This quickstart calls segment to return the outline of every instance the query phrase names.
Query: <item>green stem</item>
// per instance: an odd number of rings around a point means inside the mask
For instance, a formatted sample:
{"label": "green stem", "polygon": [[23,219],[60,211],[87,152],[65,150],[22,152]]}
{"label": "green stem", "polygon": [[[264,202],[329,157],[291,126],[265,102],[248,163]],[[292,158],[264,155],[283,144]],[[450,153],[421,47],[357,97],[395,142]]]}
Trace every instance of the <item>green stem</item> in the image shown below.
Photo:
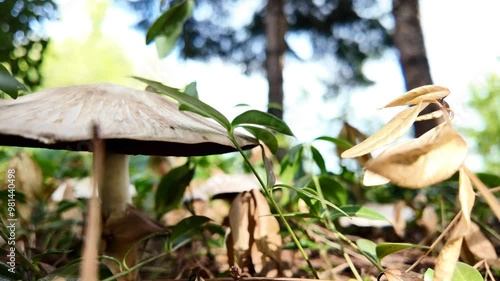
{"label": "green stem", "polygon": [[245,162],[251,170],[252,172],[257,178],[263,189],[266,196],[271,202],[273,206],[278,213],[278,215],[282,221],[285,227],[291,236],[299,251],[300,252],[310,268],[314,277],[319,280],[319,276],[305,251],[301,245],[300,242],[289,224],[286,219],[281,209],[277,203],[272,195],[272,187],[268,187],[264,182],[250,162],[244,153],[242,149],[235,139],[233,131],[229,131],[229,137],[231,141],[235,146],[243,157]]}
{"label": "green stem", "polygon": [[[327,228],[331,231],[333,235],[335,240],[340,247],[342,252],[351,270],[355,276],[359,280],[363,280],[352,262],[348,253],[344,249],[344,247],[340,240],[344,241],[346,243],[358,252],[364,256],[375,266],[382,272],[384,271],[383,267],[369,255],[359,249],[356,244],[346,237],[340,232],[337,230],[330,217],[327,214],[329,213],[323,213],[323,217],[325,218]],[[319,197],[323,200],[325,200],[319,181],[318,176],[313,172],[311,172],[311,176],[317,192]],[[322,206],[322,209],[326,210],[328,207],[324,201],[320,201]],[[310,158],[311,165],[314,162],[312,158]],[[310,146],[308,148],[311,152]]]}

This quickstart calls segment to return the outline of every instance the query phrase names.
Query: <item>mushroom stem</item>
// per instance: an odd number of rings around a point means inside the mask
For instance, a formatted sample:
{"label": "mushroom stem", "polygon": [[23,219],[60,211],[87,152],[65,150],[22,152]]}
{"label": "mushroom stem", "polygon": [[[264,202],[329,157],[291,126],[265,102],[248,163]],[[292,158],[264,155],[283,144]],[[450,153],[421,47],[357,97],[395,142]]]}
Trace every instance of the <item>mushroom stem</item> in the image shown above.
{"label": "mushroom stem", "polygon": [[130,182],[129,175],[129,168],[128,155],[120,154],[116,154],[106,151],[104,158],[104,167],[102,182],[99,189],[99,195],[101,199],[102,210],[102,214],[105,219],[109,218],[112,214],[115,217],[120,217],[125,215],[127,204],[131,202],[131,199],[129,191]]}

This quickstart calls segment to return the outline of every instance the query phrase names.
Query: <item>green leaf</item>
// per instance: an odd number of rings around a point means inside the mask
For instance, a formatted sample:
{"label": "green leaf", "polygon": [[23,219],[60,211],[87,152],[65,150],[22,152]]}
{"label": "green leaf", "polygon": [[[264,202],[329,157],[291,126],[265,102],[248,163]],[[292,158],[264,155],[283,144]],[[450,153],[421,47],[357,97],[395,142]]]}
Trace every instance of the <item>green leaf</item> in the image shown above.
{"label": "green leaf", "polygon": [[32,263],[38,263],[41,259],[50,255],[64,255],[74,251],[72,250],[46,250],[44,253],[36,255],[33,256],[31,260],[32,260]]}
{"label": "green leaf", "polygon": [[424,281],[433,281],[434,279],[434,270],[430,268],[428,268],[425,272],[423,278]]}
{"label": "green leaf", "polygon": [[479,271],[473,267],[467,264],[460,262],[459,261],[456,265],[453,276],[452,281],[482,281],[483,279]]}
{"label": "green leaf", "polygon": [[[456,265],[455,269],[453,274],[452,281],[483,281],[481,274],[478,270],[471,266],[467,264],[460,262],[459,261]],[[434,279],[434,270],[429,268],[425,271],[423,280],[426,281],[433,281]]]}
{"label": "green leaf", "polygon": [[205,224],[211,220],[210,218],[203,216],[193,216],[186,218],[181,221],[171,228],[171,239],[172,241],[178,238],[183,235],[190,233],[194,231],[200,231],[200,228]]}
{"label": "green leaf", "polygon": [[270,150],[274,155],[277,152],[278,148],[278,142],[276,138],[272,133],[266,129],[258,127],[250,126],[241,126],[248,131],[257,139],[263,142]]}
{"label": "green leaf", "polygon": [[157,215],[160,216],[169,211],[176,208],[180,205],[186,188],[191,181],[194,175],[195,169],[190,169],[190,163],[189,161],[184,165],[180,166],[173,169],[163,176],[159,183],[157,191],[155,197],[155,210]]}
{"label": "green leaf", "polygon": [[427,249],[430,247],[407,243],[392,243],[386,242],[388,243],[381,243],[376,246],[376,255],[379,261],[380,261],[386,256],[399,251],[411,248],[418,248]]}
{"label": "green leaf", "polygon": [[21,275],[18,272],[18,270],[17,267],[13,274],[11,271],[9,271],[12,267],[2,262],[0,262],[0,280],[11,281],[21,280],[23,279]]}
{"label": "green leaf", "polygon": [[159,17],[150,27],[146,35],[146,44],[148,44],[155,39],[160,58],[166,56],[174,47],[183,30],[183,26],[187,19],[191,16],[194,5],[194,0],[185,0],[173,6]]}
{"label": "green leaf", "polygon": [[376,243],[370,240],[361,238],[356,241],[356,245],[358,246],[359,250],[363,252],[371,258],[376,262],[378,263],[378,260],[376,254]]}
{"label": "green leaf", "polygon": [[320,201],[314,198],[319,198],[317,194],[316,190],[313,189],[308,187],[304,187],[299,190],[303,191],[298,193],[298,197],[304,201],[309,208],[310,213],[314,215],[315,216],[319,217],[321,212],[321,206]]}
{"label": "green leaf", "polygon": [[345,148],[347,149],[352,147],[352,145],[348,142],[342,139],[326,136],[322,136],[315,139],[316,140],[321,140],[330,142],[338,146],[338,147]]}
{"label": "green leaf", "polygon": [[198,93],[197,90],[197,83],[194,81],[193,81],[185,87],[184,92],[186,94],[197,99],[199,99]]}
{"label": "green leaf", "polygon": [[178,89],[167,86],[155,81],[150,80],[138,77],[134,77],[134,78],[147,84],[151,87],[150,88],[161,94],[164,94],[176,100],[181,104],[187,106],[181,109],[188,110],[203,116],[211,118],[217,122],[224,127],[228,132],[231,128],[231,124],[227,118],[214,108],[195,98],[185,94],[178,90]]}
{"label": "green leaf", "polygon": [[274,172],[273,166],[271,162],[267,157],[264,149],[261,149],[261,156],[263,160],[266,173],[266,177],[267,181],[266,183],[267,185],[267,189],[269,189],[273,188],[276,182],[276,178]]}
{"label": "green leaf", "polygon": [[310,146],[310,147],[312,154],[313,159],[318,166],[322,174],[323,173],[327,173],[326,166],[324,159],[322,155],[314,146]]}
{"label": "green leaf", "polygon": [[[344,215],[348,217],[351,217],[336,205],[331,202],[328,201],[323,199],[318,196],[316,191],[313,189],[307,187],[299,188],[287,185],[281,184],[277,184],[276,187],[283,187],[291,189],[296,191],[297,192],[299,197],[308,200],[315,200],[319,201],[324,204],[333,208]],[[315,201],[310,201],[311,203]]]}
{"label": "green leaf", "polygon": [[256,110],[249,110],[244,112],[236,117],[231,123],[233,127],[240,126],[244,124],[260,125],[265,127],[290,136],[294,136],[291,130],[285,122],[271,114],[264,112]]}
{"label": "green leaf", "polygon": [[343,211],[342,212],[334,211],[330,214],[332,219],[338,218],[344,216],[344,214],[346,214],[350,217],[356,217],[363,218],[371,220],[381,220],[390,222],[389,220],[382,215],[375,211],[369,208],[363,206],[355,205],[346,205],[339,208]]}
{"label": "green leaf", "polygon": [[[341,206],[346,205],[348,197],[348,193],[344,186],[337,181],[334,177],[327,175],[321,175],[318,179],[324,198],[329,201],[336,205]],[[311,182],[308,187],[312,187],[315,185]]]}
{"label": "green leaf", "polygon": [[5,93],[11,97],[11,98],[16,99],[18,96],[19,91],[26,91],[27,89],[26,87],[12,76],[4,65],[0,64],[0,91]]}

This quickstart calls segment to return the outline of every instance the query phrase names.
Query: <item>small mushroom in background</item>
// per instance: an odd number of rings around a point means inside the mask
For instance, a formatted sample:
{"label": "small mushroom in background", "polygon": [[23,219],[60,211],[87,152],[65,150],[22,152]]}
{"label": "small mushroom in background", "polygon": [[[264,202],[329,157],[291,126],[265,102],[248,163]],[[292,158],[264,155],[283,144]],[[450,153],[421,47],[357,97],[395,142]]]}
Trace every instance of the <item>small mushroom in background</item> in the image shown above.
{"label": "small mushroom in background", "polygon": [[[157,94],[111,84],[96,84],[48,89],[12,100],[0,100],[0,145],[83,151],[92,151],[92,124],[97,123],[100,129],[100,138],[105,141],[106,150],[104,163],[103,180],[99,185],[99,196],[102,204],[104,252],[121,260],[130,247],[148,234],[165,230],[162,226],[153,221],[130,205],[128,155],[189,156],[197,156],[226,153],[236,150],[227,136],[226,130],[214,122],[189,112],[179,111],[177,104]],[[253,138],[239,134],[236,139],[243,149],[250,149],[258,144]],[[135,255],[129,254],[126,261],[129,266],[134,263]]]}

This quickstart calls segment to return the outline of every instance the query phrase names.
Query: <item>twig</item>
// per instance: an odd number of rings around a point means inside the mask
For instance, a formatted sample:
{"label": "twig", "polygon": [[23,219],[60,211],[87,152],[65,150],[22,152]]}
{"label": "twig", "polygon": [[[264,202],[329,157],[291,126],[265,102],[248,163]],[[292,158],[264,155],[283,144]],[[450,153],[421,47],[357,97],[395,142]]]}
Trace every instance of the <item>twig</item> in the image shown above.
{"label": "twig", "polygon": [[99,129],[97,124],[93,124],[92,128],[93,134],[92,147],[93,145],[93,183],[92,196],[88,202],[88,212],[86,224],[86,237],[83,249],[83,259],[80,272],[80,279],[84,281],[91,281],[98,280],[98,252],[100,236],[100,225],[101,221],[100,210],[101,209],[99,200],[97,196],[97,190],[102,176],[104,149],[104,145],[99,136]]}
{"label": "twig", "polygon": [[444,237],[450,230],[458,221],[461,217],[462,215],[462,211],[460,211],[454,218],[446,228],[440,235],[431,245],[427,251],[416,261],[404,272],[408,273],[413,269],[427,256]]}

